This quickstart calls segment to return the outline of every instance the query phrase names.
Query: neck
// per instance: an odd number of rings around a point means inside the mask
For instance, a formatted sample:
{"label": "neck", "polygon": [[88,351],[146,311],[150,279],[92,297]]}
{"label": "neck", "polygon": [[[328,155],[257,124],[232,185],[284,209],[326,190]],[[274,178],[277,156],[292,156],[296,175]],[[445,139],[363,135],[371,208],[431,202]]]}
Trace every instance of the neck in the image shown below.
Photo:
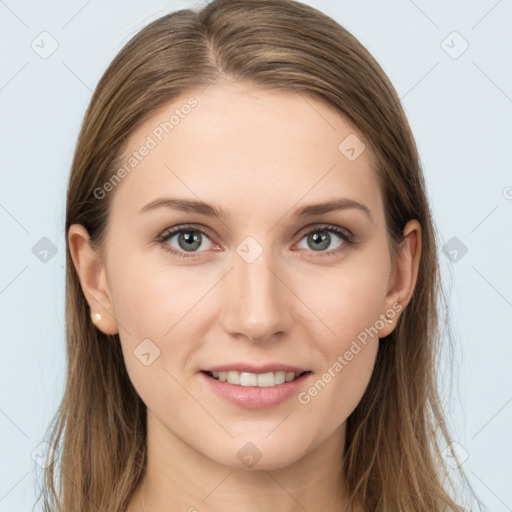
{"label": "neck", "polygon": [[177,510],[192,512],[218,512],[236,508],[240,512],[254,512],[264,510],[279,510],[283,512],[294,512],[308,510],[322,510],[326,512],[348,510],[348,500],[344,490],[344,475],[342,465],[345,436],[345,423],[321,444],[296,461],[284,467],[269,470],[259,469],[234,469],[216,463],[191,448],[170,432],[148,411],[148,442],[147,465],[143,479],[135,492],[126,512],[167,512]]}

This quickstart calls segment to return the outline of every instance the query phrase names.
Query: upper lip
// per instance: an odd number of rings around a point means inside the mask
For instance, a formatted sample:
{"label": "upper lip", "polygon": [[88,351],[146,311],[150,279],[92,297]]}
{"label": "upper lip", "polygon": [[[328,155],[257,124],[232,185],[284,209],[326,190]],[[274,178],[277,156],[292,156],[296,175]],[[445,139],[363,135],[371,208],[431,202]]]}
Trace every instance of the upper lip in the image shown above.
{"label": "upper lip", "polygon": [[213,366],[203,369],[206,372],[221,372],[234,371],[258,374],[281,371],[290,372],[294,372],[298,374],[308,371],[306,368],[279,363],[268,363],[260,365],[249,364],[244,362],[238,363],[231,363]]}

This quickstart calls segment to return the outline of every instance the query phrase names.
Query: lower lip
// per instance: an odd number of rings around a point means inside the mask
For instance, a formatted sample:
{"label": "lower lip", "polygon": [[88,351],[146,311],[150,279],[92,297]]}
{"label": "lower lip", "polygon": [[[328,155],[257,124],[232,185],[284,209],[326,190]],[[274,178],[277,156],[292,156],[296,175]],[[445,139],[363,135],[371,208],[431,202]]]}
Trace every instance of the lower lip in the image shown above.
{"label": "lower lip", "polygon": [[209,376],[204,372],[200,372],[202,376],[216,393],[230,402],[240,407],[250,409],[258,409],[267,408],[278,405],[293,396],[297,394],[304,385],[306,379],[310,377],[311,372],[302,375],[292,381],[270,387],[243,386],[221,381]]}

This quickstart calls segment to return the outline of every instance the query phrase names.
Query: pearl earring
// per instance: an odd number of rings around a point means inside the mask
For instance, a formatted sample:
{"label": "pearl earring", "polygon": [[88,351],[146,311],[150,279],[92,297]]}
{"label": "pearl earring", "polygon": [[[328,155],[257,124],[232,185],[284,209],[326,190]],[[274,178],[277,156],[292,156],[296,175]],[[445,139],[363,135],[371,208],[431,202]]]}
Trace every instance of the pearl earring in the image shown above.
{"label": "pearl earring", "polygon": [[387,324],[388,323],[389,324],[393,323],[393,320],[390,318],[393,318],[388,315],[390,314],[386,314],[385,316]]}
{"label": "pearl earring", "polygon": [[101,314],[99,313],[97,313],[93,315],[92,322],[96,325],[102,318]]}

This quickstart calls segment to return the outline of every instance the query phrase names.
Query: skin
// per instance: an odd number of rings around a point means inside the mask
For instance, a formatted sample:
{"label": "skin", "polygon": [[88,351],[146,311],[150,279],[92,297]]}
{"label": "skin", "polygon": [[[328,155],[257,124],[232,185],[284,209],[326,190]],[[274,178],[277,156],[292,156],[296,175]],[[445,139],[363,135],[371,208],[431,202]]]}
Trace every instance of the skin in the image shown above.
{"label": "skin", "polygon": [[[365,140],[342,114],[314,98],[282,91],[263,91],[252,85],[226,81],[203,90],[189,91],[160,109],[132,134],[126,154],[138,149],[156,126],[193,95],[199,103],[113,190],[107,237],[101,252],[90,249],[87,232],[80,224],[69,227],[69,246],[91,313],[102,313],[97,328],[108,334],[119,333],[127,370],[148,411],[148,462],[146,474],[131,501],[128,511],[219,510],[259,511],[342,510],[347,501],[341,464],[347,418],[361,400],[372,373],[379,343],[395,328],[398,314],[378,332],[348,364],[305,406],[294,397],[267,409],[242,409],[224,400],[207,387],[199,370],[214,365],[241,360],[259,364],[278,361],[313,371],[303,388],[307,390],[349,348],[358,335],[399,302],[403,309],[410,300],[416,281],[421,247],[421,227],[415,219],[408,222],[395,264],[391,258],[385,228],[383,200],[369,147],[354,161],[349,161],[337,148],[350,133]],[[223,208],[230,216],[225,221],[196,213],[160,208],[140,214],[141,208],[160,197],[199,199]],[[163,242],[155,241],[166,228],[187,224],[204,227],[209,234],[189,258],[180,258],[164,250],[165,245],[186,253],[176,234]],[[372,218],[354,207],[302,219],[292,216],[295,208],[338,198],[350,198],[368,206]],[[332,232],[328,248],[317,250],[306,234],[326,222],[352,231],[356,243],[349,245]],[[160,355],[147,367],[132,352],[148,337],[160,350]],[[264,252],[249,264],[235,250],[250,235]],[[249,441],[262,453],[257,464],[248,469],[236,454]],[[329,257],[321,253],[331,249],[339,251]]]}

